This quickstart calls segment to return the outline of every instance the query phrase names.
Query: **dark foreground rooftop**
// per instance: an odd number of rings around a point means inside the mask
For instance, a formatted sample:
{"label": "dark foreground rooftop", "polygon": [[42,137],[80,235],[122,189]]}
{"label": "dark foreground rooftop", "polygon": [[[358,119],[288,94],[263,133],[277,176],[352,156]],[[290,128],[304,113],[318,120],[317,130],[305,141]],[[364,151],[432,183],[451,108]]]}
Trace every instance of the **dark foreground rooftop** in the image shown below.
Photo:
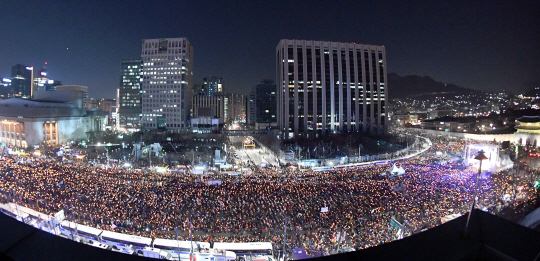
{"label": "dark foreground rooftop", "polygon": [[400,260],[449,260],[472,261],[483,260],[487,261],[534,260],[540,260],[540,232],[531,229],[479,210],[474,210],[470,222],[468,236],[464,239],[463,234],[467,217],[466,215],[424,232],[405,238],[405,239],[358,251],[318,258],[316,260]]}
{"label": "dark foreground rooftop", "polygon": [[[507,261],[516,260],[540,260],[540,232],[528,228],[479,210],[474,210],[471,218],[468,236],[464,238],[463,233],[467,217],[466,215],[424,232],[400,240],[363,250],[313,259],[316,260],[418,260],[486,260],[494,261],[503,260]],[[56,236],[19,222],[0,213],[0,260],[151,260],[143,257],[127,255],[99,249]]]}

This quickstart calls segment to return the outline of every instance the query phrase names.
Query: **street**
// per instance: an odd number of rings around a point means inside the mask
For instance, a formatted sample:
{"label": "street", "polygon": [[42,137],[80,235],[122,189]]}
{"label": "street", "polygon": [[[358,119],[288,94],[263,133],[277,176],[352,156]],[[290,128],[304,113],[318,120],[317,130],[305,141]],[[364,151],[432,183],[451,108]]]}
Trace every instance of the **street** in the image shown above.
{"label": "street", "polygon": [[245,136],[243,137],[230,137],[231,145],[235,147],[235,149],[238,161],[243,159],[243,162],[250,160],[256,165],[260,166],[261,163],[268,163],[278,167],[278,161],[276,157],[268,151],[266,149],[260,148],[255,144],[255,148],[248,146],[243,150],[243,143],[247,140],[252,140],[253,138],[249,136]]}

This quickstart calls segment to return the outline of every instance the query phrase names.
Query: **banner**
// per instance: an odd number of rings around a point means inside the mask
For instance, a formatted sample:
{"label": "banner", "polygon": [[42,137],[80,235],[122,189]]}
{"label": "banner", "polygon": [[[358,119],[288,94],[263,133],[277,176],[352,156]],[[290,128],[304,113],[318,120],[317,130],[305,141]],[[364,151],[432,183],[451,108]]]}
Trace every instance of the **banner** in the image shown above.
{"label": "banner", "polygon": [[321,213],[322,213],[328,212],[328,207],[325,207],[321,208]]}
{"label": "banner", "polygon": [[221,180],[208,180],[207,183],[207,185],[220,185],[222,184]]}

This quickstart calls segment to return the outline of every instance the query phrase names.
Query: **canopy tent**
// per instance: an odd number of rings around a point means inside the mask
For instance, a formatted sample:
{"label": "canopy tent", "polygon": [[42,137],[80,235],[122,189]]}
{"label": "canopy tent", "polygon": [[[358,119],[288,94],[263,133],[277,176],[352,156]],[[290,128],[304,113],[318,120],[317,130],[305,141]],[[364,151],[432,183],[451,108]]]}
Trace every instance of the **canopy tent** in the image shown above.
{"label": "canopy tent", "polygon": [[400,167],[396,167],[395,163],[388,171],[390,173],[394,175],[402,175],[406,172],[405,171],[400,165]]}

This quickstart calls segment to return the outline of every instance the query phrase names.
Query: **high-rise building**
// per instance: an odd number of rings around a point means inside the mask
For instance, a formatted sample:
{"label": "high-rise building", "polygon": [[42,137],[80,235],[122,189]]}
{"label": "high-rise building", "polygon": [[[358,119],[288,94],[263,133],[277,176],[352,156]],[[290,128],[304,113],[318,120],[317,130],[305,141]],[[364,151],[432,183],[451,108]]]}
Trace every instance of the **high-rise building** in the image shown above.
{"label": "high-rise building", "polygon": [[186,130],[188,127],[187,121],[189,117],[190,113],[192,98],[193,72],[193,48],[187,38],[168,38],[166,39],[148,39],[142,40],[142,50],[141,57],[143,65],[142,97],[142,109],[141,128],[147,129],[164,128],[174,131]]}
{"label": "high-rise building", "polygon": [[208,96],[212,96],[216,93],[219,92],[223,92],[222,88],[222,84],[223,80],[224,79],[213,76],[208,78],[203,78],[203,84],[201,88],[201,92],[205,94],[204,95]]}
{"label": "high-rise building", "polygon": [[247,106],[248,113],[247,114],[247,122],[250,124],[261,123],[265,123],[276,122],[276,113],[277,109],[276,96],[276,84],[271,80],[263,80],[260,84],[256,85],[249,96]]}
{"label": "high-rise building", "polygon": [[121,63],[121,81],[119,90],[117,120],[119,120],[118,125],[123,128],[131,128],[140,129],[140,120],[142,111],[141,96],[142,64],[141,60],[123,60]]}
{"label": "high-rise building", "polygon": [[256,122],[261,123],[265,123],[276,122],[277,103],[276,100],[276,84],[271,80],[265,80],[258,84],[255,89],[256,95]]}
{"label": "high-rise building", "polygon": [[226,93],[216,93],[212,96],[200,95],[193,96],[193,107],[192,109],[194,118],[202,116],[198,114],[202,111],[207,112],[211,112],[211,116],[218,118],[223,118],[224,122],[228,122],[236,120],[241,121],[245,121],[246,105],[246,101],[245,96],[240,94]]}
{"label": "high-rise building", "polygon": [[3,78],[4,79],[0,80],[0,100],[7,99],[11,94],[11,79]]}
{"label": "high-rise building", "polygon": [[351,43],[298,40],[281,40],[276,48],[277,68],[277,113],[278,125],[283,134],[284,138],[301,137],[315,137],[329,133],[346,132],[358,132],[385,133],[387,129],[387,104],[388,90],[385,84],[387,80],[386,59],[384,46],[380,46]]}
{"label": "high-rise building", "polygon": [[61,81],[49,79],[45,68],[42,68],[42,69],[36,72],[33,77],[32,93],[34,94],[37,91],[55,91],[57,86],[62,85]]}
{"label": "high-rise building", "polygon": [[33,67],[29,67],[21,64],[17,64],[12,67],[11,80],[12,93],[14,97],[19,97],[29,99],[32,97],[33,75]]}
{"label": "high-rise building", "polygon": [[256,89],[255,87],[249,95],[248,95],[246,107],[247,107],[247,111],[246,122],[251,125],[256,123],[257,116],[256,113],[256,106],[257,98],[256,93]]}

